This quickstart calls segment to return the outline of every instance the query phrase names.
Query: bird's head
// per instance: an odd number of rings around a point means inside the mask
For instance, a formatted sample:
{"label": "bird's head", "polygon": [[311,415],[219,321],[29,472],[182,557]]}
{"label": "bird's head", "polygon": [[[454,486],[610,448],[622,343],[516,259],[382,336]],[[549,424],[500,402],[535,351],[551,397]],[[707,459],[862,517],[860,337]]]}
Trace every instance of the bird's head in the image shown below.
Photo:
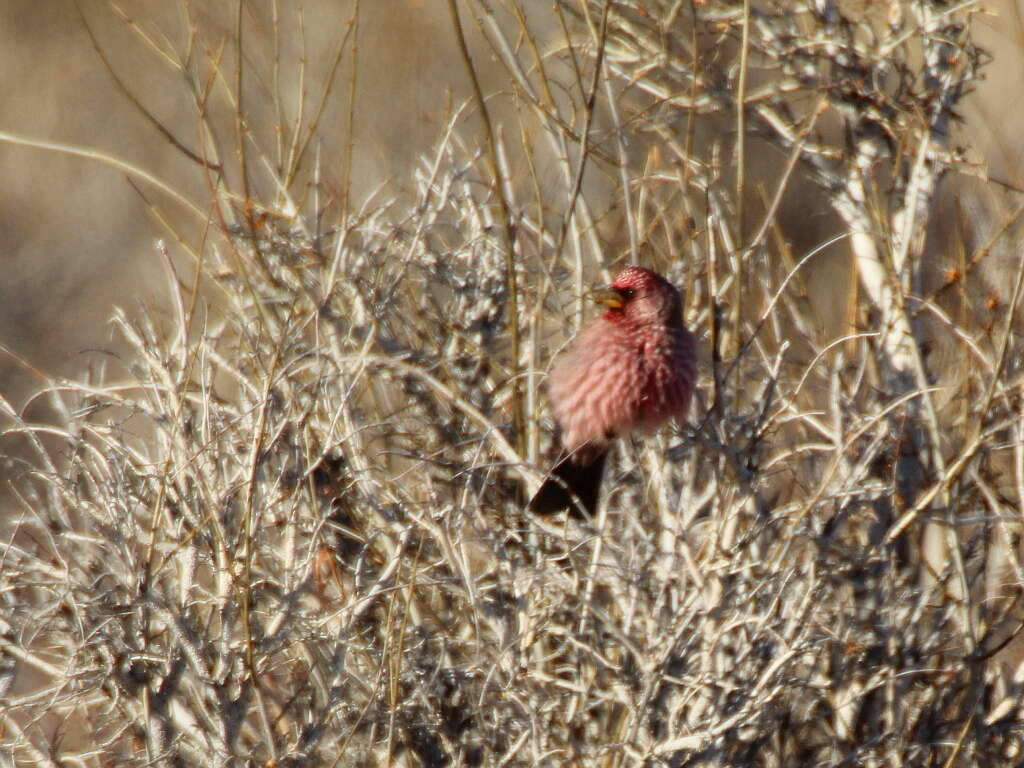
{"label": "bird's head", "polygon": [[611,321],[630,320],[639,322],[678,323],[681,319],[681,298],[677,288],[660,275],[640,266],[629,266],[618,273],[612,283],[593,292],[592,299],[606,308],[604,318]]}

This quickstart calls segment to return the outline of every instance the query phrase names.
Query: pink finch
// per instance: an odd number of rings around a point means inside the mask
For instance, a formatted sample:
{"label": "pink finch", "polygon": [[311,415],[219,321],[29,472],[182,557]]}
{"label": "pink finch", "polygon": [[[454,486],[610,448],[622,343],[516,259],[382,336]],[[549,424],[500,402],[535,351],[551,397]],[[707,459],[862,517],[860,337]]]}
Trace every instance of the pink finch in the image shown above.
{"label": "pink finch", "polygon": [[658,273],[632,265],[619,272],[610,286],[595,292],[592,298],[607,309],[602,316],[585,327],[558,359],[550,375],[549,394],[564,453],[528,505],[537,514],[550,514],[565,509],[580,517],[579,505],[590,515],[595,514],[605,458],[611,441],[635,430],[651,431],[671,419],[684,420],[697,377],[694,336],[682,325],[681,298],[677,289]]}

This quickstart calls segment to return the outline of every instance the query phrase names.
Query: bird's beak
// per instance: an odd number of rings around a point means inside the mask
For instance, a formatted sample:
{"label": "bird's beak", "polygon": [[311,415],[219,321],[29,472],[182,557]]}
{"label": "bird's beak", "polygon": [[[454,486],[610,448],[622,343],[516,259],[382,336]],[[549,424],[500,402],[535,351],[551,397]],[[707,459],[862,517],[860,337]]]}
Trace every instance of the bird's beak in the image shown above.
{"label": "bird's beak", "polygon": [[621,293],[616,289],[610,286],[605,286],[595,290],[590,294],[590,298],[596,303],[612,309],[620,309],[624,303],[624,299]]}

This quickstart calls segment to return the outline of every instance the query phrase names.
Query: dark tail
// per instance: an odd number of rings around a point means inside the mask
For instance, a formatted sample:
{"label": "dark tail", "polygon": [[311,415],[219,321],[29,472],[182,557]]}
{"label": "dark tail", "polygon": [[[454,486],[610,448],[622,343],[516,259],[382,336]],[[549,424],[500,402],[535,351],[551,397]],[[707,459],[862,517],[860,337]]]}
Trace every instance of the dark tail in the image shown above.
{"label": "dark tail", "polygon": [[567,508],[571,516],[582,519],[581,506],[591,518],[596,513],[600,488],[607,450],[585,454],[575,454],[564,457],[553,467],[548,476],[529,503],[528,509],[538,515],[551,515]]}

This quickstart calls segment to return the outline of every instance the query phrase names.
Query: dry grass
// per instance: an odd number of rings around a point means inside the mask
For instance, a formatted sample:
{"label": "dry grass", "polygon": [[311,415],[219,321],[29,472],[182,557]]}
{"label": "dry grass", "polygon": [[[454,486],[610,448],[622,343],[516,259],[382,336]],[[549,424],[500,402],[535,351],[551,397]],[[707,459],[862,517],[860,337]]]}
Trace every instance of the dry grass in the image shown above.
{"label": "dry grass", "polygon": [[[950,122],[984,59],[971,42],[972,6],[893,5],[900,17],[699,3],[565,2],[549,7],[481,1],[454,5],[471,71],[486,41],[508,76],[500,92],[456,104],[432,154],[357,203],[348,190],[351,158],[333,181],[309,136],[321,129],[316,104],[287,124],[276,149],[264,149],[240,124],[221,124],[203,110],[203,176],[210,182],[209,228],[192,238],[152,207],[177,240],[158,249],[167,273],[167,311],[118,313],[113,324],[131,351],[76,382],[50,381],[39,393],[59,417],[41,426],[3,402],[5,473],[15,503],[0,561],[0,765],[721,765],[1010,765],[1023,759],[1019,652],[1024,456],[1019,355],[1013,329],[1023,272],[1013,259],[996,291],[986,260],[1014,251],[1016,212],[993,203],[963,222],[961,251],[926,249],[937,192],[962,170]],[[663,271],[687,292],[686,319],[706,351],[699,402],[685,428],[622,446],[610,466],[606,506],[592,523],[548,526],[522,512],[549,445],[543,367],[581,318],[583,287],[621,262],[636,260]],[[232,100],[243,80],[207,46],[208,59],[181,59],[196,101]],[[798,219],[807,248],[786,224],[792,195],[823,207]],[[326,78],[325,101],[352,92],[359,74]],[[969,300],[981,291],[997,303],[984,310]]]}

